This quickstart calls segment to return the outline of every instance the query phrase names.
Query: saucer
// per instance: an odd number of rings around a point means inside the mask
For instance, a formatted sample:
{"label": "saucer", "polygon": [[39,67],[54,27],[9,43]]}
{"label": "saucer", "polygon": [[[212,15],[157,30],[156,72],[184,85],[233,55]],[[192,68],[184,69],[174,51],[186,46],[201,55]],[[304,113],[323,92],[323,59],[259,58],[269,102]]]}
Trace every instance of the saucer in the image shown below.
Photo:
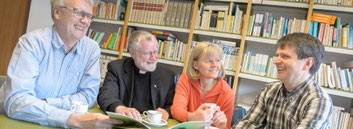
{"label": "saucer", "polygon": [[147,120],[147,117],[143,117],[142,120],[142,122],[149,126],[156,127],[162,127],[166,125],[167,125],[168,122],[167,121],[162,119],[160,123],[153,123]]}

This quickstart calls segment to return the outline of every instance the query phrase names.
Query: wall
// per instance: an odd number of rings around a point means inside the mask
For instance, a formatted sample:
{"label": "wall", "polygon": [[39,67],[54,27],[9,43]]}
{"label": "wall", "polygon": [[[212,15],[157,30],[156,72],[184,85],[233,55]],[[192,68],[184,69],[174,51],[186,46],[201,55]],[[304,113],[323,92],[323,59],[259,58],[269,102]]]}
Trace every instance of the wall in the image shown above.
{"label": "wall", "polygon": [[51,11],[50,0],[32,0],[31,5],[28,21],[27,27],[27,31],[25,32],[29,32],[35,30],[35,29],[47,26],[51,26],[53,23],[52,19],[51,18]]}

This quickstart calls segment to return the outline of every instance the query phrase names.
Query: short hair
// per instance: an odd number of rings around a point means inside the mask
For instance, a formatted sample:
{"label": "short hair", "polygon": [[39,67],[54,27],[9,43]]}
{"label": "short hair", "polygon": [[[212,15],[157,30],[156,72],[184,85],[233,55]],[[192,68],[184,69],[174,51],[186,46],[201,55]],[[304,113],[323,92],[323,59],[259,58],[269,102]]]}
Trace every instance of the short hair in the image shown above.
{"label": "short hair", "polygon": [[291,47],[295,50],[299,60],[310,57],[313,57],[314,61],[313,65],[312,66],[309,70],[309,71],[311,75],[315,74],[318,70],[322,62],[324,50],[324,47],[320,41],[316,38],[309,34],[303,33],[291,33],[293,34],[289,34],[279,39],[277,43],[276,48],[284,49],[286,47]]}
{"label": "short hair", "polygon": [[156,37],[150,33],[146,31],[142,30],[137,30],[139,31],[133,31],[135,32],[131,33],[128,39],[128,46],[129,50],[130,48],[136,50],[137,50],[140,44],[141,40],[156,41],[157,44],[157,42]]}
{"label": "short hair", "polygon": [[[223,56],[223,52],[222,50],[218,45],[207,42],[201,42],[196,45],[191,53],[189,58],[188,61],[188,65],[186,71],[188,78],[189,78],[194,81],[199,79],[200,77],[199,73],[194,67],[194,61],[198,61],[201,57],[202,55],[209,56],[217,54],[218,54],[221,60]],[[223,64],[221,62],[221,65],[218,76],[216,77],[218,78],[222,77],[222,79],[225,75]]]}
{"label": "short hair", "polygon": [[[65,5],[67,1],[68,0],[51,0],[50,5],[51,3],[51,9],[52,19],[53,17],[53,8],[56,6],[65,6]],[[93,0],[85,0],[86,4],[87,2],[93,9],[93,7],[95,3],[95,1]]]}

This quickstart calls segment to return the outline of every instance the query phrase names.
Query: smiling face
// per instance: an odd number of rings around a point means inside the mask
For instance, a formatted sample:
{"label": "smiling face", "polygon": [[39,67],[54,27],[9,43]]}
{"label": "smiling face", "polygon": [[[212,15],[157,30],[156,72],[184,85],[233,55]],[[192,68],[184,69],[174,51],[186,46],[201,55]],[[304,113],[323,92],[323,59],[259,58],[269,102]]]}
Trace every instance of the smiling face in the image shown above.
{"label": "smiling face", "polygon": [[200,79],[213,79],[218,78],[220,72],[221,66],[221,59],[219,55],[215,52],[210,56],[207,56],[204,52],[198,60],[194,61],[193,62],[194,69],[198,71],[199,73]]}
{"label": "smiling face", "polygon": [[76,42],[85,36],[86,33],[90,25],[90,20],[86,18],[88,17],[79,18],[75,15],[73,10],[68,8],[70,8],[74,8],[79,9],[87,13],[92,14],[92,9],[91,5],[83,0],[66,0],[65,5],[63,6],[68,7],[64,8],[57,6],[56,5],[53,9],[53,15],[54,25],[60,36],[64,42]]}
{"label": "smiling face", "polygon": [[299,60],[297,55],[295,49],[287,46],[282,49],[278,48],[276,52],[277,57],[274,61],[275,66],[276,65],[278,73],[277,78],[278,79],[286,84],[286,83],[291,85],[297,83],[301,83],[301,82],[306,80],[310,75],[309,70],[312,64],[312,59],[311,57]]}
{"label": "smiling face", "polygon": [[136,66],[142,71],[147,71],[151,72],[155,70],[157,65],[158,59],[158,46],[156,40],[152,39],[153,40],[142,39],[139,44],[138,48],[136,50],[134,49],[130,49],[130,52],[131,56],[134,60]]}

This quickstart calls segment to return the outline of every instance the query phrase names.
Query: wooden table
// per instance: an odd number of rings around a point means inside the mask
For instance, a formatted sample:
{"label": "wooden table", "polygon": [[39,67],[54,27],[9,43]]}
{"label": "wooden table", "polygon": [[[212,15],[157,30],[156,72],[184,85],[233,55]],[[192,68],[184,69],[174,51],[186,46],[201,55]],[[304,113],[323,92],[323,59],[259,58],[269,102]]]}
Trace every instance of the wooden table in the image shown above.
{"label": "wooden table", "polygon": [[[42,126],[38,124],[22,121],[8,118],[5,114],[0,114],[0,129],[57,129],[54,127]],[[176,121],[178,120],[171,119],[168,120],[168,125],[163,127],[162,128],[168,128],[180,123],[180,122]],[[100,108],[94,106],[93,108],[89,109],[89,112],[99,113],[103,113],[103,111],[99,109]],[[151,127],[151,129],[161,129],[161,128],[157,128]]]}

